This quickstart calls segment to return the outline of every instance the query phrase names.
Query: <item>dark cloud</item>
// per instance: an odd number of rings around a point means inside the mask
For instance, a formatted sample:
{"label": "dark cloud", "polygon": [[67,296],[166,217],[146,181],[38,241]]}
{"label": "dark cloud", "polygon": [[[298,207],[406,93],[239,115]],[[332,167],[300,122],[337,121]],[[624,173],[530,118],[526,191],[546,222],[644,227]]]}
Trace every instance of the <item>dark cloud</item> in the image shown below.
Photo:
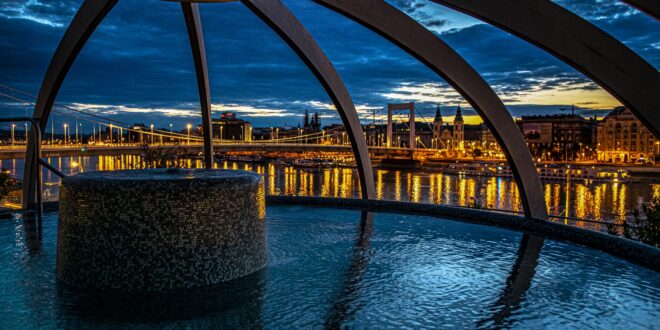
{"label": "dark cloud", "polygon": [[442,27],[448,24],[448,20],[444,19],[433,19],[426,22],[425,23],[426,26],[431,27]]}
{"label": "dark cloud", "polygon": [[[179,4],[159,1],[122,0],[109,15],[84,48],[63,85],[58,103],[113,105],[112,116],[129,122],[142,121],[166,125],[172,121],[166,109],[182,109],[181,115],[188,120],[198,101],[192,59]],[[326,107],[331,102],[321,86],[301,61],[276,34],[240,3],[201,4],[209,65],[213,102],[276,111],[267,113],[291,114],[286,117],[249,117],[257,126],[296,122],[305,109],[322,111],[324,115],[337,115]],[[379,108],[394,100],[382,96],[404,86],[422,86],[436,84],[441,95],[419,94],[426,98],[441,97],[454,105],[461,98],[432,72],[407,54],[369,30],[331,11],[306,0],[285,0],[315,37],[342,76],[358,106]],[[523,41],[488,25],[479,24],[443,32],[440,36],[470,62],[507,102],[517,102],[523,94],[533,90],[572,89],[597,89],[596,85],[570,67]],[[52,54],[81,1],[6,0],[0,3],[0,82],[36,94]],[[570,4],[559,3],[583,15],[624,42],[657,67],[660,63],[658,24],[625,6],[611,5],[601,8],[588,1]],[[394,0],[390,2],[433,30],[452,26],[451,19],[428,10],[438,6],[426,0]],[[559,106],[516,105],[510,107],[513,114],[555,111]],[[433,102],[425,101],[419,107],[432,112]],[[135,111],[121,113],[120,104]],[[4,104],[0,108],[7,109],[18,106]]]}

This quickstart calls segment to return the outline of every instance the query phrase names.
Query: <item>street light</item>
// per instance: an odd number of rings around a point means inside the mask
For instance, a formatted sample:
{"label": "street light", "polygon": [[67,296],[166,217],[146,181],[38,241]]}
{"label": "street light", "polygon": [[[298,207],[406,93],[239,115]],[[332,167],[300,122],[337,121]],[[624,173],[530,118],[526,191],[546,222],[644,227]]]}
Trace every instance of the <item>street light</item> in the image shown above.
{"label": "street light", "polygon": [[72,170],[78,167],[80,167],[80,173],[84,172],[84,168],[83,168],[82,164],[81,164],[77,162],[73,161],[71,164],[71,166]]}
{"label": "street light", "polygon": [[154,124],[150,124],[151,134],[151,142],[153,145],[154,129]]}
{"label": "street light", "polygon": [[63,124],[64,132],[64,144],[66,147],[67,143],[67,130],[68,124],[64,123],[66,124]]}
{"label": "street light", "polygon": [[14,130],[16,125],[14,124],[12,124],[11,127],[11,146],[13,147],[15,143],[15,139]]}
{"label": "street light", "polygon": [[190,142],[190,130],[192,126],[191,124],[187,124],[187,143],[189,146]]}

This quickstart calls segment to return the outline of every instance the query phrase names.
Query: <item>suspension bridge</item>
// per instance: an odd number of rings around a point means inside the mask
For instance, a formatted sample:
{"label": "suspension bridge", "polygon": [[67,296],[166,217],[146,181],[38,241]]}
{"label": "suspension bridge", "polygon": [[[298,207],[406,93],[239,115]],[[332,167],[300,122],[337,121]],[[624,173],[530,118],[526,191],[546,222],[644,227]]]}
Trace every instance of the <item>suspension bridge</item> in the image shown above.
{"label": "suspension bridge", "polygon": [[[145,148],[177,148],[183,153],[194,155],[203,152],[203,138],[195,133],[191,133],[189,124],[187,133],[155,128],[154,125],[140,127],[95,113],[93,109],[84,110],[57,103],[53,107],[53,113],[61,118],[61,127],[55,125],[56,120],[52,116],[43,135],[42,152],[44,157],[119,155],[143,154]],[[303,134],[299,129],[299,134],[280,138],[276,127],[268,139],[242,141],[217,139],[213,139],[215,153],[238,152],[279,152],[294,153],[321,152],[352,153],[351,145],[345,135],[344,126],[338,126],[329,129]],[[372,157],[389,157],[414,158],[430,157],[437,153],[437,149],[429,149],[422,143],[415,143],[412,147],[393,142],[390,130],[387,136],[369,139],[371,145],[369,151]],[[28,127],[28,122],[22,131],[15,129],[17,125],[12,123],[10,127],[10,135],[0,147],[0,159],[11,159],[24,158]],[[359,117],[364,122],[371,122],[371,126],[388,123],[391,128],[393,115],[395,121],[394,125],[401,123],[405,129],[414,132],[407,118],[403,118],[398,108],[387,116],[379,113],[389,109],[385,108],[373,109]],[[0,96],[10,101],[9,105],[27,112],[33,108],[35,96],[16,88],[0,84]],[[418,108],[412,110],[428,124],[428,120]],[[56,134],[56,127],[61,132]]]}

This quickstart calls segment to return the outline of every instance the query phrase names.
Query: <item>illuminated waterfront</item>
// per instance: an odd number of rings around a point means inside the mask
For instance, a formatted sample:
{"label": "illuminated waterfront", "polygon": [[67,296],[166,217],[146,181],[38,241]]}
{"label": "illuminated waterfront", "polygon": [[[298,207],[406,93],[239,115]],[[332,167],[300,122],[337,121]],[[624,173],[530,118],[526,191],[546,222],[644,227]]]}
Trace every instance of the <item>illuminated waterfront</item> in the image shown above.
{"label": "illuminated waterfront", "polygon": [[[475,206],[475,198],[477,207],[520,212],[521,208],[517,187],[513,178],[501,177],[484,177],[464,176],[426,171],[416,171],[382,170],[378,169],[375,174],[376,190],[378,199],[454,205],[467,207]],[[619,221],[626,215],[626,211],[639,206],[653,195],[660,195],[660,184],[642,183],[591,182],[584,180],[572,180],[570,184],[566,181],[544,182],[545,198],[550,214],[560,216],[568,215],[579,219],[612,220]],[[265,176],[267,194],[278,195],[282,194],[291,195],[354,198],[359,196],[358,176],[355,169],[347,168],[300,168],[287,165],[236,163],[227,160],[215,165],[222,168],[243,169],[257,172]],[[46,159],[53,165],[69,176],[80,171],[125,169],[136,168],[140,162],[140,156],[67,157]],[[44,180],[47,184],[46,199],[56,199],[58,177],[49,171],[43,170]],[[13,176],[20,178],[22,174],[23,160],[2,160],[2,168],[10,170]],[[187,164],[191,167],[202,167],[201,161],[193,160]]]}

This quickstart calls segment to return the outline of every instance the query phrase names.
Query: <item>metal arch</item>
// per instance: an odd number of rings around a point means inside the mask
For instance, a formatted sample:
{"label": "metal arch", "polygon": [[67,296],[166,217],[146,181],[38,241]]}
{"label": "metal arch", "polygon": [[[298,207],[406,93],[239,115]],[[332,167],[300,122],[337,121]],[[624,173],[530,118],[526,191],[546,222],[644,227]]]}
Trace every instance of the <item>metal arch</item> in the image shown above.
{"label": "metal arch", "polygon": [[[362,197],[366,199],[375,198],[375,189],[371,164],[366,143],[355,107],[349,94],[339,76],[323,52],[304,28],[282,3],[266,1],[242,1],[273,28],[296,52],[320,81],[334,102],[347,129],[355,155],[359,173],[362,192]],[[33,117],[41,121],[40,125],[44,130],[54,101],[64,79],[80,51],[91,35],[118,0],[85,0],[75,15],[60,43],[53,57],[41,86]],[[26,153],[26,165],[24,177],[25,189],[23,205],[33,205],[36,194],[36,183],[33,172],[36,165],[35,145],[30,143]],[[205,2],[225,2],[220,0]],[[200,91],[200,96],[207,94]],[[197,30],[201,35],[201,29]]]}
{"label": "metal arch", "polygon": [[242,0],[242,2],[274,30],[298,55],[314,74],[329,95],[338,111],[345,126],[353,149],[359,174],[360,184],[363,199],[375,199],[376,195],[372,168],[367,144],[357,112],[351,97],[339,75],[325,54],[306,29],[280,0]]}
{"label": "metal arch", "polygon": [[[63,82],[71,67],[81,50],[97,27],[116,4],[119,0],[85,0],[77,12],[62,38],[50,63],[39,92],[33,116],[39,123],[41,130],[45,130],[52,107]],[[203,123],[205,132],[211,132],[210,128],[210,101],[204,47],[201,26],[198,13],[191,4],[181,4],[185,16],[195,63],[202,110]],[[36,133],[33,128],[30,132],[31,139],[27,147],[24,175],[23,200],[23,207],[27,208],[36,202],[38,191],[37,172],[39,157],[36,152],[38,146],[34,142]],[[205,133],[204,137],[205,151],[205,163],[207,167],[212,167],[212,143]],[[190,6],[191,11],[187,13],[186,6]]]}
{"label": "metal arch", "polygon": [[622,1],[634,7],[650,16],[651,16],[657,20],[660,20],[660,2],[656,0],[624,0]]}
{"label": "metal arch", "polygon": [[517,183],[526,217],[547,220],[546,206],[543,196],[543,190],[530,152],[520,131],[505,106],[495,93],[476,71],[458,54],[438,37],[402,12],[381,0],[316,0],[314,1],[344,15],[375,31],[415,57],[451,84],[477,111],[491,130],[505,153]]}
{"label": "metal arch", "polygon": [[[114,6],[118,0],[85,0],[77,12],[59,44],[57,50],[52,58],[45,76],[42,82],[37,99],[33,116],[37,120],[41,131],[45,130],[50,113],[56,97],[67,74],[78,54],[96,28]],[[24,173],[23,202],[23,207],[26,208],[35,203],[37,196],[37,181],[36,174],[38,170],[38,157],[37,150],[41,147],[36,144],[36,131],[33,127],[30,131],[31,138],[27,147]]]}
{"label": "metal arch", "polygon": [[190,43],[195,65],[202,117],[203,136],[204,148],[204,162],[206,168],[213,168],[213,160],[212,129],[211,106],[211,99],[205,48],[201,19],[199,12],[199,7],[197,3],[181,3],[181,7],[183,12],[186,24]]}
{"label": "metal arch", "polygon": [[[511,0],[488,1],[474,0],[431,0],[438,3],[465,13],[502,29],[534,44],[583,73],[605,89],[637,115],[640,120],[660,139],[660,81],[660,75],[656,69],[619,41],[587,21],[558,5],[546,0],[529,0],[525,1]],[[641,5],[642,1],[633,1],[628,2]]]}

